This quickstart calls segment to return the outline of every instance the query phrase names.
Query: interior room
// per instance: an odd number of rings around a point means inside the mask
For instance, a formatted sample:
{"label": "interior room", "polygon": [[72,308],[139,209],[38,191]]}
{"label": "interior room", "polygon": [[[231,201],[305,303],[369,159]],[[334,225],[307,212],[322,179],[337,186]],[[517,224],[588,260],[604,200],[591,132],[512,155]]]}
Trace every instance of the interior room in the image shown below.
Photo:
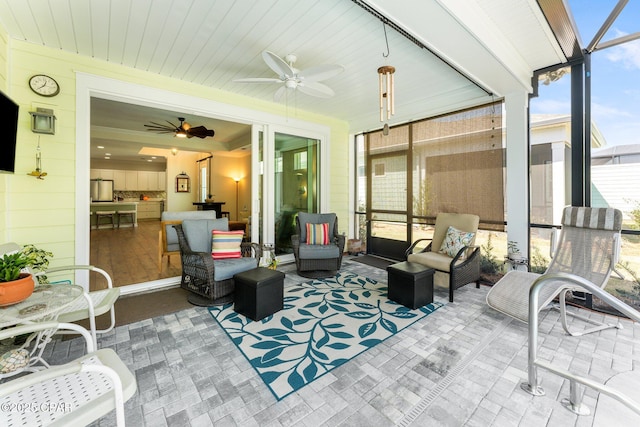
{"label": "interior room", "polygon": [[0,405],[1,425],[381,425],[519,425],[576,426],[635,425],[640,423],[640,341],[640,207],[637,85],[640,0],[583,1],[579,0],[388,0],[140,1],[32,2],[0,0],[0,106],[3,137],[0,173]]}
{"label": "interior room", "polygon": [[[91,98],[91,161],[90,180],[113,181],[113,189],[100,201],[92,197],[90,249],[90,264],[102,266],[113,277],[116,287],[177,277],[181,275],[180,259],[167,257],[157,265],[161,212],[197,209],[193,203],[217,200],[232,221],[246,230],[249,226],[251,165],[250,126],[226,121],[97,98]],[[193,136],[183,140],[174,136],[174,129],[180,125],[179,118],[184,118],[183,122],[213,130],[216,138]],[[125,218],[120,222],[118,211],[136,210],[132,220]],[[114,218],[103,216],[98,226],[95,212],[106,211],[111,213],[115,210]],[[186,191],[179,191],[178,177],[187,180]],[[100,277],[92,274],[92,288],[100,287]]]}

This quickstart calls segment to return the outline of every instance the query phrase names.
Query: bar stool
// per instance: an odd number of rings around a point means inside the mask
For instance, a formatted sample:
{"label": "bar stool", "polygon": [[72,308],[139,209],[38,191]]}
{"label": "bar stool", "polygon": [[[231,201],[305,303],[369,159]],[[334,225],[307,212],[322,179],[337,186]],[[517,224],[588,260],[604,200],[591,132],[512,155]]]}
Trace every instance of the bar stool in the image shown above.
{"label": "bar stool", "polygon": [[115,216],[116,212],[114,211],[97,211],[95,212],[96,216],[96,229],[99,229],[101,218],[105,218],[109,219],[111,224],[111,228],[115,228]]}
{"label": "bar stool", "polygon": [[119,210],[118,212],[117,210],[118,220],[118,228],[120,228],[121,222],[123,218],[124,217],[128,217],[133,228],[135,225],[135,220],[136,210]]}

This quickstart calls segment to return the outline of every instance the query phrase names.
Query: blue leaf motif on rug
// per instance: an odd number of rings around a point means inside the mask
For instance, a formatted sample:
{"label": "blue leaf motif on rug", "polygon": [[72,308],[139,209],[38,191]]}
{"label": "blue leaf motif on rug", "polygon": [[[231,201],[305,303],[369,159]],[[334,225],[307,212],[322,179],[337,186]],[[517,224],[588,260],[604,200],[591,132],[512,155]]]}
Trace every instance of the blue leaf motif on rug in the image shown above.
{"label": "blue leaf motif on rug", "polygon": [[208,308],[211,314],[245,356],[278,400],[297,390],[428,315],[444,304],[437,302],[412,310],[387,299],[387,284],[348,272],[340,272],[334,277],[295,285],[284,289],[284,309],[256,323],[233,310],[233,304]]}

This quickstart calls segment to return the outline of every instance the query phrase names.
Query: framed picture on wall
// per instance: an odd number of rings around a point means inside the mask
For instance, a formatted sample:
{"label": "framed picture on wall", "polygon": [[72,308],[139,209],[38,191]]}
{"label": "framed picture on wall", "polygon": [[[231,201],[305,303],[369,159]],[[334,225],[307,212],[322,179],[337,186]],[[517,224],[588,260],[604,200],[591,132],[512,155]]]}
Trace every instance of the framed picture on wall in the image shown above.
{"label": "framed picture on wall", "polygon": [[190,180],[189,176],[184,173],[184,172],[176,176],[176,192],[180,193],[181,192],[190,192]]}

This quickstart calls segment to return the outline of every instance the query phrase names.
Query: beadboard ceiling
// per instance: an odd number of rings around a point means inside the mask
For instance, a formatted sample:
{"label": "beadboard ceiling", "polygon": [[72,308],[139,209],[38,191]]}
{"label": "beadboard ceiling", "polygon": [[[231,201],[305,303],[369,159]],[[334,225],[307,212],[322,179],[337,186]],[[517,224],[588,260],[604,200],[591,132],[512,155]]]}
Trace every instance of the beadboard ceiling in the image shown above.
{"label": "beadboard ceiling", "polygon": [[[429,49],[423,49],[387,25],[388,55],[382,21],[352,0],[0,0],[0,19],[10,37],[262,100],[271,101],[278,85],[234,83],[237,78],[275,76],[262,60],[261,51],[269,50],[282,57],[290,53],[297,55],[296,68],[303,69],[323,64],[341,64],[345,69],[344,73],[323,82],[337,92],[333,98],[321,99],[295,92],[286,99],[294,108],[346,120],[354,133],[379,128],[377,67],[388,64],[395,66],[396,114],[388,124],[400,123],[482,103],[516,90],[529,90],[531,71],[566,61],[535,0],[402,0],[370,0],[362,3],[399,26]],[[92,108],[92,137],[123,135],[130,131],[140,132],[140,122],[131,119],[163,121],[185,115],[176,111],[159,112],[133,106],[125,108],[109,101],[99,101]],[[248,131],[247,127],[207,118],[187,117],[190,123],[216,129],[215,150],[233,149]],[[453,67],[439,59],[445,58]]]}

